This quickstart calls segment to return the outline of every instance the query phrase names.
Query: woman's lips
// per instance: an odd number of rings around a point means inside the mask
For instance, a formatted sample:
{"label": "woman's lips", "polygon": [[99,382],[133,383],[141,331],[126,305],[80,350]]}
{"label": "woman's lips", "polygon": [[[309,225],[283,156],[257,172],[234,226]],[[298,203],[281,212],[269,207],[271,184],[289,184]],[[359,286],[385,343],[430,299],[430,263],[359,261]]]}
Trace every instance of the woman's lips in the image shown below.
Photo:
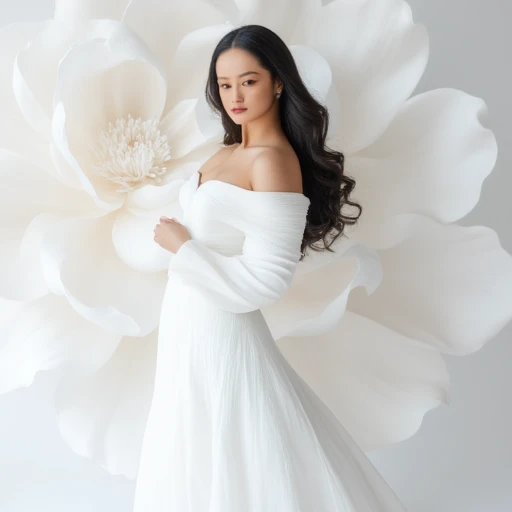
{"label": "woman's lips", "polygon": [[239,108],[235,109],[232,109],[232,112],[235,113],[241,113],[246,111],[248,109],[244,108]]}

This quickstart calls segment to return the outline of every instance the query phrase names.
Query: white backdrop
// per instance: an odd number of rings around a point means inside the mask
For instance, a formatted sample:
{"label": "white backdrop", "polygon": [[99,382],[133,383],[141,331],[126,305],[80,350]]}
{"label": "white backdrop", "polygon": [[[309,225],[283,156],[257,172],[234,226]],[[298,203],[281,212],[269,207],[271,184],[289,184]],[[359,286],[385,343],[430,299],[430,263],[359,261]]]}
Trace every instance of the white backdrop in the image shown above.
{"label": "white backdrop", "polygon": [[[495,339],[475,354],[461,358],[446,356],[452,382],[452,403],[428,412],[419,432],[411,439],[369,456],[411,512],[509,512],[512,508],[512,440],[512,418],[510,394],[512,387],[512,372],[508,371],[512,360],[512,325],[508,325]],[[481,200],[475,209],[461,221],[461,225],[486,225],[496,230],[505,249],[512,254],[512,204],[509,200],[512,178],[509,170],[512,164],[512,143],[509,123],[512,112],[510,61],[512,38],[507,30],[512,14],[512,4],[504,0],[409,0],[416,21],[426,25],[430,38],[430,57],[427,69],[415,93],[442,87],[454,87],[484,99],[489,108],[488,126],[495,132],[499,147],[498,165],[484,183]],[[135,484],[121,477],[114,477],[72,452],[58,435],[54,419],[53,392],[59,373],[38,375],[31,388],[0,397],[0,512],[130,512]],[[0,0],[0,25],[5,26],[14,21],[42,20],[53,16],[53,0]]]}

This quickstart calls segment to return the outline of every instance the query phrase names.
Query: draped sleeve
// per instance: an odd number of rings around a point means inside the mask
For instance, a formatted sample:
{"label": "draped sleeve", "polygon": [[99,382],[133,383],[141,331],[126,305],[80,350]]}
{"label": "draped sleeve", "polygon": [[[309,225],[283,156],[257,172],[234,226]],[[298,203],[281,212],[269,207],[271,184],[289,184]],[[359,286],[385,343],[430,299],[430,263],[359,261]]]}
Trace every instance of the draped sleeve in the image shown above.
{"label": "draped sleeve", "polygon": [[310,200],[300,193],[280,192],[248,191],[250,199],[240,203],[239,210],[232,215],[232,222],[243,231],[245,236],[241,254],[228,256],[217,252],[200,241],[193,238],[185,242],[172,257],[168,269],[168,275],[177,274],[185,284],[194,287],[224,310],[239,313],[254,311],[272,303],[281,297],[290,287],[301,253],[301,247]]}

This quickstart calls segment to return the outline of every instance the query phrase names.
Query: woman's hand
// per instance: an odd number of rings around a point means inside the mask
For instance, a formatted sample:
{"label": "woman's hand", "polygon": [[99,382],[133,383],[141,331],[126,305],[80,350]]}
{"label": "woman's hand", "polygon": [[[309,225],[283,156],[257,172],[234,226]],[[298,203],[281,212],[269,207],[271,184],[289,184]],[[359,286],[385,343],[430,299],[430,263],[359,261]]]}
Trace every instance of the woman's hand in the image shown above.
{"label": "woman's hand", "polygon": [[154,230],[154,240],[163,248],[173,253],[177,252],[181,245],[191,238],[187,228],[174,218],[161,217],[159,225],[158,223]]}

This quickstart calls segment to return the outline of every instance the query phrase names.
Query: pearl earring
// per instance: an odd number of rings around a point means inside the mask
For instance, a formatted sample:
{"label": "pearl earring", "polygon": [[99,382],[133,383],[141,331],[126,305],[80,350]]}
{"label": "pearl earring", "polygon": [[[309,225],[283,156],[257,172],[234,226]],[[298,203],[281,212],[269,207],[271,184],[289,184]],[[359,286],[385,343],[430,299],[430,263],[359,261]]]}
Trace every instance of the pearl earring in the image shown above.
{"label": "pearl earring", "polygon": [[276,95],[277,98],[280,98],[282,90],[279,90]]}

